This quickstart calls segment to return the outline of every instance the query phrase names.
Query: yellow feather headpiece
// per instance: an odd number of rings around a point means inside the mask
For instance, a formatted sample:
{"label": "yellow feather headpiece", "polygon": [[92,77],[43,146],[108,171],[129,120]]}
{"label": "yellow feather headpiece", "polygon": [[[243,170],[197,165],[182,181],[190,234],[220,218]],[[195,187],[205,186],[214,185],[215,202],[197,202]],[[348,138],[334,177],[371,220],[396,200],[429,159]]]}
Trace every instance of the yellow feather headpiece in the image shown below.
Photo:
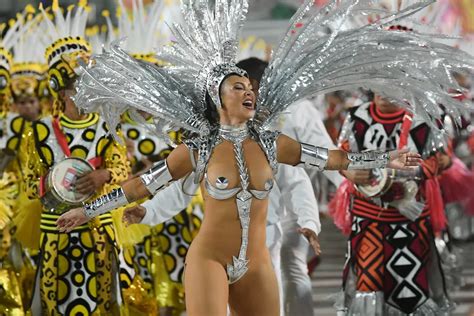
{"label": "yellow feather headpiece", "polygon": [[54,0],[51,9],[51,15],[46,12],[40,4],[40,9],[43,15],[43,28],[48,37],[50,45],[45,49],[45,57],[49,68],[48,75],[51,92],[56,96],[58,91],[67,87],[72,80],[77,76],[76,71],[78,67],[78,59],[81,58],[87,61],[92,51],[91,46],[85,38],[85,34],[87,19],[90,9],[87,5],[87,1],[83,0],[79,1],[77,6],[69,6],[65,16],[59,6],[58,0]]}

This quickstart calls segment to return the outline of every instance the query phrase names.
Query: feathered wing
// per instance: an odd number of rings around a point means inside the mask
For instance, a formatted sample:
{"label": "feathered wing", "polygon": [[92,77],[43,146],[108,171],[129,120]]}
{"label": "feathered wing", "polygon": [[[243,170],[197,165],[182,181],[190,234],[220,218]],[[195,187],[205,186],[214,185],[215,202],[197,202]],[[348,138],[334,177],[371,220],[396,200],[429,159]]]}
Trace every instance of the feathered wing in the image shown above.
{"label": "feathered wing", "polygon": [[119,47],[120,42],[113,42],[110,50],[93,57],[88,66],[82,66],[82,72],[76,86],[76,93],[74,100],[77,106],[86,112],[99,112],[113,131],[120,122],[120,115],[128,110],[133,111],[137,110],[150,114],[157,119],[161,119],[172,125],[194,132],[205,133],[207,127],[204,120],[194,111],[193,102],[180,88],[179,80],[154,65],[137,60],[131,57]]}
{"label": "feathered wing", "polygon": [[206,86],[206,70],[219,64],[235,62],[238,40],[246,16],[248,5],[247,0],[215,0],[213,9],[207,0],[182,0],[181,7],[183,19],[170,27],[175,39],[173,45],[165,46],[156,58],[168,64],[161,69],[153,65],[137,61],[120,48],[120,44],[115,41],[110,50],[94,57],[88,66],[84,66],[77,84],[75,100],[78,107],[88,112],[99,112],[113,129],[120,123],[120,115],[127,110],[137,110],[146,112],[163,121],[156,126],[164,126],[171,124],[206,136],[210,128],[209,123],[204,117],[203,98],[203,90]]}
{"label": "feathered wing", "polygon": [[[474,58],[466,53],[435,41],[432,36],[415,32],[387,31],[385,26],[417,12],[434,1],[422,1],[394,14],[389,15],[375,23],[352,29],[341,31],[341,27],[348,16],[368,7],[371,1],[363,0],[333,0],[321,9],[315,7],[312,0],[307,0],[293,18],[287,33],[276,50],[261,83],[257,114],[265,128],[291,104],[300,99],[337,90],[348,90],[361,87],[372,90],[407,107],[413,112],[427,119],[439,116],[439,104],[443,104],[453,115],[463,105],[449,95],[448,91],[462,89],[452,80],[450,72],[460,69],[474,69]],[[334,30],[330,35],[319,35],[322,28],[331,25]]]}
{"label": "feathered wing", "polygon": [[209,0],[181,0],[181,11],[183,18],[181,22],[170,25],[171,31],[175,39],[173,45],[166,46],[156,56],[170,65],[165,68],[169,74],[178,78],[183,83],[182,87],[190,97],[196,99],[195,107],[198,112],[204,112],[203,104],[199,101],[204,98],[203,94],[205,90],[207,74],[213,67],[223,63],[235,63],[237,54],[238,42],[248,9],[248,0],[215,0],[212,8]]}

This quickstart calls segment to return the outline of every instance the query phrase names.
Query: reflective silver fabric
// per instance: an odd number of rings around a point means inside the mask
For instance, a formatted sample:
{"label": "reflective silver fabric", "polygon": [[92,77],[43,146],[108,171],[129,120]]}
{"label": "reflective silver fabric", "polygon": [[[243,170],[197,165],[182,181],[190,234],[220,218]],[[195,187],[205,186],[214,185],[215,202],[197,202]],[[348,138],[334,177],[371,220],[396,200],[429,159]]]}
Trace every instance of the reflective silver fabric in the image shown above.
{"label": "reflective silver fabric", "polygon": [[85,215],[89,218],[93,218],[100,215],[113,210],[129,203],[126,197],[122,188],[118,188],[113,190],[109,193],[100,197],[92,202],[84,204],[84,211]]}
{"label": "reflective silver fabric", "polygon": [[301,143],[301,151],[300,164],[297,166],[310,167],[315,167],[321,171],[325,169],[329,156],[329,152],[327,148],[323,148],[314,146],[309,144]]}
{"label": "reflective silver fabric", "polygon": [[142,175],[140,177],[143,183],[149,192],[153,195],[155,194],[165,186],[174,180],[173,179],[170,173],[167,165],[166,160],[161,160],[153,165],[151,169]]}
{"label": "reflective silver fabric", "polygon": [[388,152],[376,151],[365,151],[367,152],[355,153],[347,153],[347,157],[350,162],[347,169],[350,170],[362,169],[366,169],[385,168],[389,161],[390,156]]}

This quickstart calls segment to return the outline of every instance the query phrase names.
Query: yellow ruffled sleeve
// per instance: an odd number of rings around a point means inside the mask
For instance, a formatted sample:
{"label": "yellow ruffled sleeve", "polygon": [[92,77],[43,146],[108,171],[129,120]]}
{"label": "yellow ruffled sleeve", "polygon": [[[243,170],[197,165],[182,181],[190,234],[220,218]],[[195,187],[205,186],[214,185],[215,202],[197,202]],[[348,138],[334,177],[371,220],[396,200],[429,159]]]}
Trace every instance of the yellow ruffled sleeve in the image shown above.
{"label": "yellow ruffled sleeve", "polygon": [[[110,173],[110,178],[109,185],[116,186],[127,180],[131,171],[130,163],[127,158],[127,151],[126,146],[122,145],[115,141],[112,142],[105,151],[104,156],[105,167]],[[119,131],[119,136],[123,138]],[[104,186],[107,187],[108,185]],[[125,143],[125,141],[122,142]]]}
{"label": "yellow ruffled sleeve", "polygon": [[33,131],[29,127],[24,134],[20,147],[18,160],[21,172],[21,177],[15,213],[12,224],[16,227],[14,237],[25,247],[31,249],[38,249],[41,231],[40,226],[42,207],[41,201],[39,199],[39,193],[40,177],[45,174],[47,170],[41,161],[36,149]]}

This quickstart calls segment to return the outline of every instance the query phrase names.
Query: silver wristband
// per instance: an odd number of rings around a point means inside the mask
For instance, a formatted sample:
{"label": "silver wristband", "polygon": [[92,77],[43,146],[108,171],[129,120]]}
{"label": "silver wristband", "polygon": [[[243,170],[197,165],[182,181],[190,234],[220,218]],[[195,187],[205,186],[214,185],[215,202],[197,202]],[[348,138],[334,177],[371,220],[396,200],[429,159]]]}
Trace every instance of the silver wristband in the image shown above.
{"label": "silver wristband", "polygon": [[113,190],[109,193],[98,198],[90,203],[84,203],[84,211],[85,215],[89,218],[93,218],[100,215],[125,205],[129,203],[126,197],[122,188],[118,188]]}
{"label": "silver wristband", "polygon": [[366,169],[384,168],[387,166],[390,157],[389,152],[377,151],[366,151],[368,152],[354,153],[347,153],[347,157],[350,162],[347,169],[349,170]]}
{"label": "silver wristband", "polygon": [[156,163],[150,170],[145,173],[140,177],[142,182],[148,190],[150,194],[154,195],[160,190],[164,187],[170,184],[173,180],[173,179],[170,173],[165,159]]}
{"label": "silver wristband", "polygon": [[301,151],[300,164],[297,166],[304,167],[315,167],[321,171],[325,169],[329,156],[329,152],[327,148],[318,147],[309,144],[301,143]]}

